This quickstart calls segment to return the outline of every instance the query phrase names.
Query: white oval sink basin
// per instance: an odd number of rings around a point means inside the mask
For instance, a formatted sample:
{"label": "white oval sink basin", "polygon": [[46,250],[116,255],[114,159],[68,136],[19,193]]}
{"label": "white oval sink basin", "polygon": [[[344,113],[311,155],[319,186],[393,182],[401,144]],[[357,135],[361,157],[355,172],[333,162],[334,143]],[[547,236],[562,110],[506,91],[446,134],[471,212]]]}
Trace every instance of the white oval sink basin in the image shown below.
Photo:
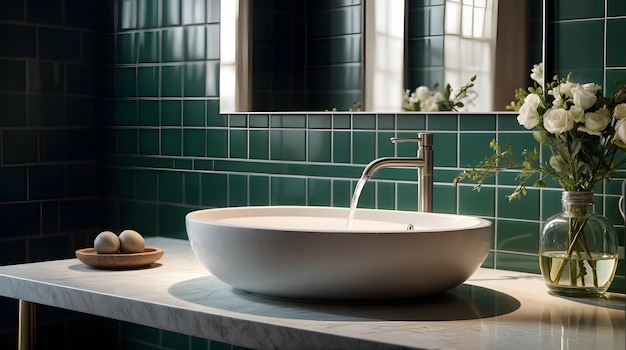
{"label": "white oval sink basin", "polygon": [[[350,229],[346,228],[349,208],[268,206],[264,207],[240,207],[197,210],[186,215],[186,225],[189,241],[196,256],[214,276],[238,289],[278,298],[318,300],[385,300],[411,298],[442,292],[463,283],[478,269],[486,257],[492,244],[493,230],[491,222],[476,217],[444,214],[381,210],[357,209]],[[414,230],[406,230],[410,223]]]}

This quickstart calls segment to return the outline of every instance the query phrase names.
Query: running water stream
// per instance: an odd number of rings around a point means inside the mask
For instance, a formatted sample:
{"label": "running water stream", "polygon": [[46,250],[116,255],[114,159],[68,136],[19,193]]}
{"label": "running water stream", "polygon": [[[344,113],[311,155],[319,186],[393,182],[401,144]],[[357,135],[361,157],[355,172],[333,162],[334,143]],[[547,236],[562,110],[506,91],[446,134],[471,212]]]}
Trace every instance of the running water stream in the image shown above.
{"label": "running water stream", "polygon": [[368,176],[361,176],[356,185],[354,193],[351,200],[350,209],[346,225],[346,229],[349,230],[351,229],[355,213],[358,203],[360,195],[368,179]]}

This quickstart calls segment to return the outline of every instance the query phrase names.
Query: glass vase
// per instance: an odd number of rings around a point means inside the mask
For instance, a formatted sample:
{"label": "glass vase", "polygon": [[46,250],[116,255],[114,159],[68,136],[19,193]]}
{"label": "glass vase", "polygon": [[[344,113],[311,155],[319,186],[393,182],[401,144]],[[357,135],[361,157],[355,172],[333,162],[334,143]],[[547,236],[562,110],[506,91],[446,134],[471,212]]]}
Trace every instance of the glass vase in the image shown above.
{"label": "glass vase", "polygon": [[590,296],[599,296],[607,290],[613,280],[618,261],[618,241],[613,225],[606,217],[594,213],[594,192],[572,192],[564,191],[562,195],[563,211],[549,218],[546,222],[541,232],[539,253],[541,273],[549,289],[556,294],[581,297]]}

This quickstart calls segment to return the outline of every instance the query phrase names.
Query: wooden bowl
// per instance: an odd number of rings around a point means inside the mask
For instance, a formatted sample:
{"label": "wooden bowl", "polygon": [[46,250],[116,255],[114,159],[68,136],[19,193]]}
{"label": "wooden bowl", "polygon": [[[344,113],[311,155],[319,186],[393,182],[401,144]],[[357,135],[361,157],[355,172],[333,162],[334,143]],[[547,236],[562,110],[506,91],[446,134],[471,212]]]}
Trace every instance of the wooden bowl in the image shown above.
{"label": "wooden bowl", "polygon": [[75,253],[76,257],[83,263],[91,267],[102,269],[125,269],[146,267],[152,264],[162,257],[164,253],[163,249],[159,248],[152,248],[146,247],[143,252],[137,253],[124,253],[102,254],[97,253],[94,248],[88,248],[77,250]]}

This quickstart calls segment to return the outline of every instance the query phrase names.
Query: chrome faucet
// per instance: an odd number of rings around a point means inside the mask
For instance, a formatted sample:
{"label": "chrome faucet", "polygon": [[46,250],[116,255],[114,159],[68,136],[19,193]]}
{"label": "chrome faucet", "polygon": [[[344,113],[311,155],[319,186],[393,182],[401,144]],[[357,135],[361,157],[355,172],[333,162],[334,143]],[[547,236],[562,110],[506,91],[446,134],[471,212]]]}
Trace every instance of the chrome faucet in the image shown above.
{"label": "chrome faucet", "polygon": [[370,179],[378,170],[383,168],[396,167],[413,167],[419,169],[418,184],[418,211],[425,212],[432,212],[433,186],[433,164],[432,141],[432,134],[426,133],[421,133],[415,138],[391,138],[391,142],[395,143],[412,142],[418,143],[417,157],[413,158],[384,157],[373,160],[367,165],[362,174],[362,178]]}

